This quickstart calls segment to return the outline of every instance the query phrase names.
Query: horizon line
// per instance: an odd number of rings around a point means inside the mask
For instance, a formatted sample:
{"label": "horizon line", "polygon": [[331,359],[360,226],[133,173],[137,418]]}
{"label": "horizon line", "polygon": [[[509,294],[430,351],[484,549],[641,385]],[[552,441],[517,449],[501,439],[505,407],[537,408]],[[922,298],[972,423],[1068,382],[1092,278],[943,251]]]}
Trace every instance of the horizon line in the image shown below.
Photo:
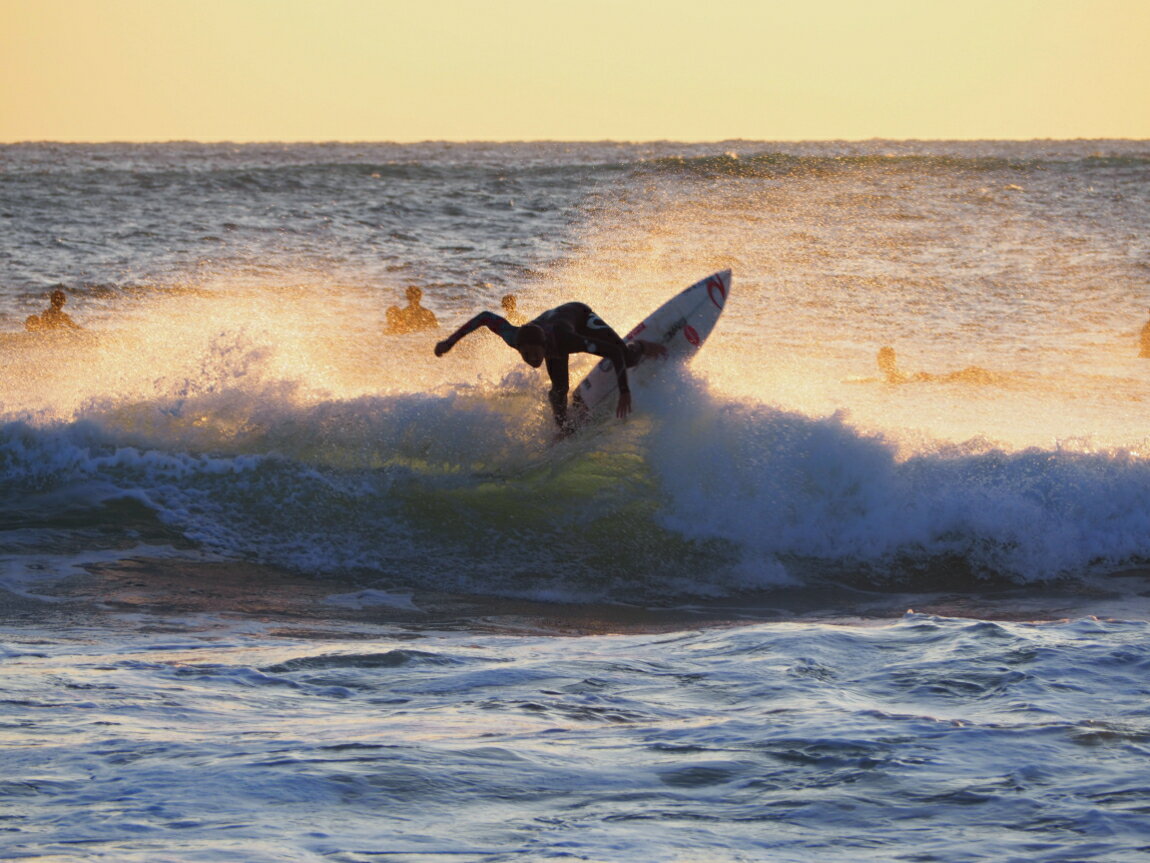
{"label": "horizon line", "polygon": [[499,144],[603,144],[626,145],[661,144],[724,144],[743,143],[766,144],[841,143],[963,143],[986,142],[1017,143],[1052,142],[1150,142],[1150,138],[1126,137],[1089,137],[1083,136],[1064,138],[1045,136],[1022,138],[970,137],[893,137],[873,136],[862,138],[745,138],[687,139],[661,138],[639,139],[607,138],[482,138],[464,139],[430,138],[402,140],[394,139],[209,139],[181,138],[134,140],[130,139],[55,139],[51,138],[0,140],[0,146],[56,144],[75,145],[154,145],[177,144],[227,145],[354,145]]}

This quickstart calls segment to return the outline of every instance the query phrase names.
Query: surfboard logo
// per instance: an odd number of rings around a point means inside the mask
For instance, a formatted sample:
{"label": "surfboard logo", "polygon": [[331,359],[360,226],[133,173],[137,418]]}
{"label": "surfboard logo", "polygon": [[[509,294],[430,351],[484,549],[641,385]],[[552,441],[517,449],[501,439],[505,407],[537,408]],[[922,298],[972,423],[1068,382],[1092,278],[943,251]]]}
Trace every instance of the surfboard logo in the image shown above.
{"label": "surfboard logo", "polygon": [[716,274],[708,279],[707,286],[708,295],[716,307],[720,309],[724,307],[726,296],[726,289],[724,281],[720,275]]}
{"label": "surfboard logo", "polygon": [[699,335],[695,328],[689,325],[685,325],[683,329],[683,333],[688,342],[697,348],[701,345],[701,340]]}

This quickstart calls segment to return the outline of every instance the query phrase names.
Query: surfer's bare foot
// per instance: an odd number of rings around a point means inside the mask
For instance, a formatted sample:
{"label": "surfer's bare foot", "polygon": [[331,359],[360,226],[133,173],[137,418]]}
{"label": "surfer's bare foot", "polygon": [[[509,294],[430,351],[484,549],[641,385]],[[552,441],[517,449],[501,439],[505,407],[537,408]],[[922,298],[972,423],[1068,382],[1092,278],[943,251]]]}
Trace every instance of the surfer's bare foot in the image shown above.
{"label": "surfer's bare foot", "polygon": [[624,419],[631,413],[632,407],[632,401],[630,392],[620,392],[617,403],[616,416],[620,419]]}

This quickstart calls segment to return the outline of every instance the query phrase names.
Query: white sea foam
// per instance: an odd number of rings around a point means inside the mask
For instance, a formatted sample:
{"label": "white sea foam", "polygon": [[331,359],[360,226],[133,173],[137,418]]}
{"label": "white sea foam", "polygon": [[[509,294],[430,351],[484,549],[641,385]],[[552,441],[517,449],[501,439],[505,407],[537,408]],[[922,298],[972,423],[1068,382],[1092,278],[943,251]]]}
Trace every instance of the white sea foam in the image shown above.
{"label": "white sea foam", "polygon": [[[794,582],[796,558],[822,568],[853,567],[880,575],[957,558],[975,574],[1035,582],[1138,561],[1150,554],[1150,466],[1140,455],[1118,449],[1101,452],[936,443],[909,455],[888,436],[858,429],[844,413],[815,418],[743,397],[723,396],[697,375],[668,373],[659,385],[635,393],[640,411],[628,425],[609,422],[555,447],[542,446],[549,434],[536,380],[509,375],[500,386],[338,400],[298,400],[276,384],[235,384],[223,395],[214,393],[91,409],[73,422],[13,422],[0,431],[12,507],[37,515],[45,529],[86,510],[95,524],[112,501],[133,501],[162,523],[210,552],[313,572],[374,572],[446,588],[483,583],[492,589],[554,596],[561,578],[573,596],[587,597],[605,560],[616,559],[610,590],[642,587],[649,573],[690,590],[719,591]],[[618,530],[632,538],[620,548]]]}

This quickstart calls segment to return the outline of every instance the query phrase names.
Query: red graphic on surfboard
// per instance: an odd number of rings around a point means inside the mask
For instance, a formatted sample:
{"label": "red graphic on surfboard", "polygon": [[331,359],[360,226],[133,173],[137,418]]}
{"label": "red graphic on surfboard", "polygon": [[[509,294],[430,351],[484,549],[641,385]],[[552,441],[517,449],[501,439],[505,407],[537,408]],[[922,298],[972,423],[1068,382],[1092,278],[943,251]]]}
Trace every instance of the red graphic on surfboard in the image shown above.
{"label": "red graphic on surfboard", "polygon": [[719,273],[710,277],[707,282],[707,286],[708,296],[717,308],[722,309],[725,303],[727,287],[725,281]]}

